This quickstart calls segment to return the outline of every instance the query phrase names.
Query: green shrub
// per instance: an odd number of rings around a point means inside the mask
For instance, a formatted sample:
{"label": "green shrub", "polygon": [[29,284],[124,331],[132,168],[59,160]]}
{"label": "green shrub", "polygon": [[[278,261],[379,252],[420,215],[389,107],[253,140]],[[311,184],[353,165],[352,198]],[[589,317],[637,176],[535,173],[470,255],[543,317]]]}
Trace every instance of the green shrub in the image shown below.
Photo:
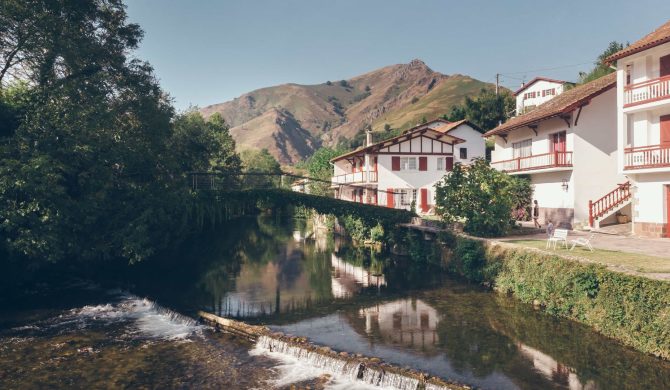
{"label": "green shrub", "polygon": [[482,271],[485,265],[485,252],[484,247],[481,242],[472,240],[465,240],[461,239],[456,241],[456,245],[454,249],[454,255],[449,264],[448,269],[452,272],[464,277],[467,280],[473,282],[479,282],[483,281],[483,275]]}
{"label": "green shrub", "polygon": [[385,233],[384,230],[383,226],[380,225],[382,224],[378,224],[371,228],[370,231],[370,239],[375,242],[383,242]]}

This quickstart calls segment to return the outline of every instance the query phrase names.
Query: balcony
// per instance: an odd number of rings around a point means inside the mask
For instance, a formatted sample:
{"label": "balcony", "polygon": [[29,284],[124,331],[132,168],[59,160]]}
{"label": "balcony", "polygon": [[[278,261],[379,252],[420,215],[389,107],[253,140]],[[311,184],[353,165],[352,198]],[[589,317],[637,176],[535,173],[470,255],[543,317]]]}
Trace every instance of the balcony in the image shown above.
{"label": "balcony", "polygon": [[628,85],[624,87],[624,108],[630,107],[643,104],[670,98],[670,76],[664,76],[662,77],[642,82]]}
{"label": "balcony", "polygon": [[357,172],[334,176],[331,178],[332,185],[351,184],[377,183],[377,172],[373,171],[367,172],[363,171],[361,172]]}
{"label": "balcony", "polygon": [[625,148],[624,152],[624,170],[648,169],[670,167],[670,146],[653,145],[649,146]]}
{"label": "balcony", "polygon": [[552,152],[550,153],[541,154],[525,157],[521,157],[509,160],[493,162],[490,164],[494,168],[509,173],[530,173],[533,171],[541,171],[560,170],[572,167],[572,152]]}

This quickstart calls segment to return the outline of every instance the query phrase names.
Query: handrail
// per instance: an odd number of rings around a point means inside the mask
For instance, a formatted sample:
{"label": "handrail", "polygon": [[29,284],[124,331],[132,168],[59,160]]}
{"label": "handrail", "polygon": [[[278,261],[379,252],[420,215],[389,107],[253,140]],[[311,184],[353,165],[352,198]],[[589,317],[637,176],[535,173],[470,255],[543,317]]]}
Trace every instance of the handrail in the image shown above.
{"label": "handrail", "polygon": [[620,205],[630,199],[632,195],[630,189],[631,185],[629,181],[622,184],[620,184],[613,190],[595,201],[589,200],[589,224],[592,228],[594,225],[594,221]]}
{"label": "handrail", "polygon": [[635,84],[624,86],[624,108],[656,101],[670,98],[670,75],[661,77],[645,81]]}
{"label": "handrail", "polygon": [[356,183],[371,182],[375,183],[378,180],[377,175],[377,171],[358,171],[360,172],[355,172],[338,175],[331,178],[331,183],[336,184]]}
{"label": "handrail", "polygon": [[572,151],[562,151],[560,152],[552,152],[505,160],[491,162],[491,166],[501,165],[500,171],[514,172],[531,170],[558,167],[572,167]]}
{"label": "handrail", "polygon": [[646,145],[648,146],[629,147],[624,149],[624,169],[639,169],[665,167],[670,166],[670,146],[658,145]]}
{"label": "handrail", "polygon": [[668,76],[664,76],[648,80],[633,84],[631,84],[624,86],[624,90],[626,91],[641,87],[647,86],[655,83],[664,81],[669,80],[670,80],[670,75],[666,75]]}

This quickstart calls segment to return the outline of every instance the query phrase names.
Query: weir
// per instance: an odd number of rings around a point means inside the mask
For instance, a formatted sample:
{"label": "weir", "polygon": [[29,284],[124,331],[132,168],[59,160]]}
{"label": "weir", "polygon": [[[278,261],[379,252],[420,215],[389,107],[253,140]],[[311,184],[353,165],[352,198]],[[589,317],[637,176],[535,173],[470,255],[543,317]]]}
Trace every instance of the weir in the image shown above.
{"label": "weir", "polygon": [[359,381],[385,389],[408,390],[461,390],[470,389],[469,386],[445,381],[440,378],[433,377],[428,374],[413,370],[400,368],[383,362],[379,359],[366,357],[359,355],[354,356],[346,352],[336,352],[327,347],[313,344],[304,338],[290,336],[275,332],[264,326],[249,325],[245,323],[220,317],[213,314],[202,311],[198,313],[201,320],[221,331],[235,335],[256,343],[256,347],[271,352],[275,352],[298,359],[308,365],[319,368],[332,375],[354,381]]}

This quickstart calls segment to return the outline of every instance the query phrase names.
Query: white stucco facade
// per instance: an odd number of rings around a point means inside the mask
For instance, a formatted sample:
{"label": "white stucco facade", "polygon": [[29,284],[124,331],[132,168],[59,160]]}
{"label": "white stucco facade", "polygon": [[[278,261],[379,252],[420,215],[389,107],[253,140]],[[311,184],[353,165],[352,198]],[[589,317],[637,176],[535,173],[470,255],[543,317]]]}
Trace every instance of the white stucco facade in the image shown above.
{"label": "white stucco facade", "polygon": [[631,180],[633,192],[633,234],[651,237],[670,237],[670,43],[665,43],[617,59],[617,120],[618,170]]}
{"label": "white stucco facade", "polygon": [[550,100],[564,91],[564,85],[567,84],[563,81],[539,77],[534,79],[515,92],[516,102],[516,115],[521,115]]}
{"label": "white stucco facade", "polygon": [[336,197],[346,200],[395,208],[410,209],[413,202],[418,213],[433,213],[435,202],[435,185],[439,182],[455,163],[470,164],[474,158],[485,156],[485,143],[479,131],[466,121],[451,123],[441,120],[417,127],[394,139],[368,145],[360,150],[338,157],[332,161],[334,167],[332,185]]}
{"label": "white stucco facade", "polygon": [[567,115],[549,117],[512,130],[503,136],[495,136],[495,148],[492,152],[492,166],[513,175],[528,175],[534,190],[533,198],[537,200],[541,209],[540,223],[544,225],[549,218],[556,225],[565,227],[584,226],[589,225],[589,201],[595,201],[616,188],[620,184],[625,182],[625,178],[617,169],[616,114],[616,89],[609,88]]}

